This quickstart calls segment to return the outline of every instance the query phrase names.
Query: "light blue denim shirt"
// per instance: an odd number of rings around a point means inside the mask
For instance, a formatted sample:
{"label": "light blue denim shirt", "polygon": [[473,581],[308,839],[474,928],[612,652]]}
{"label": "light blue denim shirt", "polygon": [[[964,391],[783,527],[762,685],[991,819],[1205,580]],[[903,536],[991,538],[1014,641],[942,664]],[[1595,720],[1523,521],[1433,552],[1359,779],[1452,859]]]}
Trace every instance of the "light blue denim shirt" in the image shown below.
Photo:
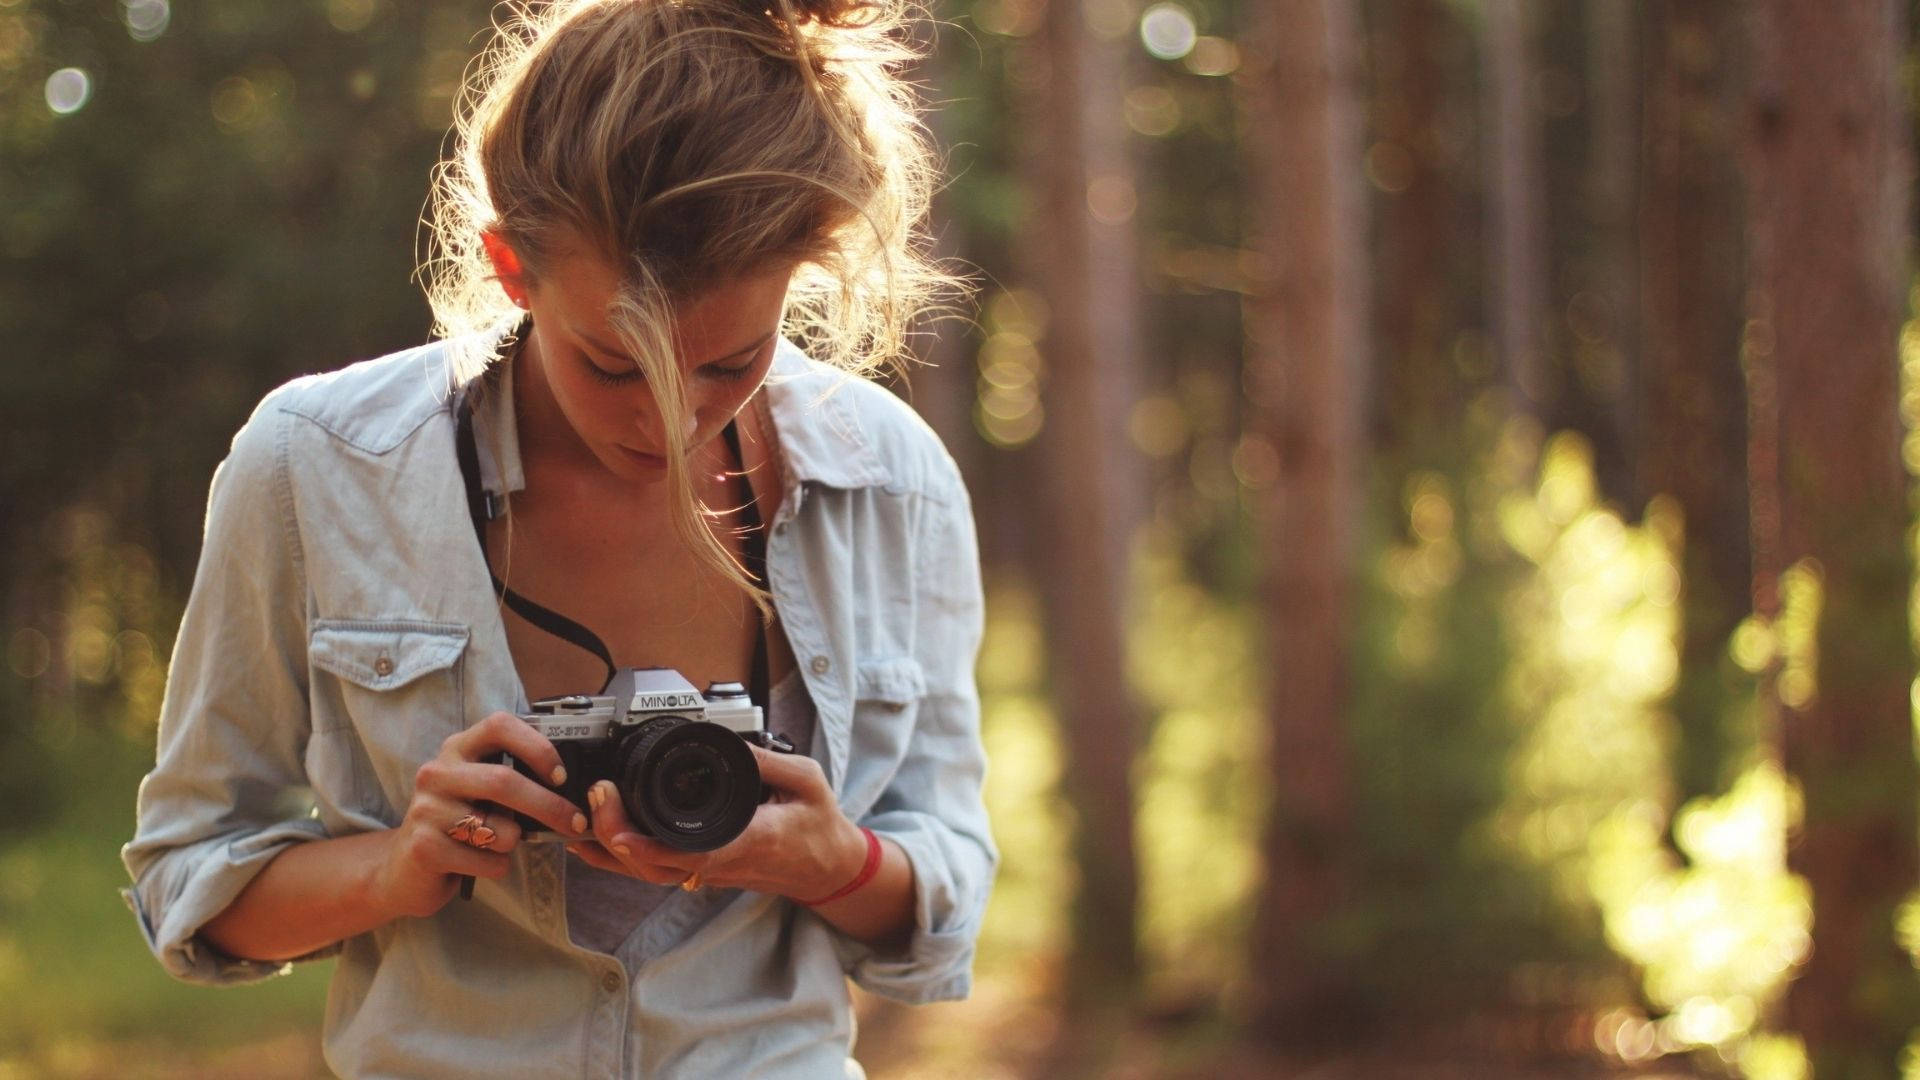
{"label": "light blue denim shirt", "polygon": [[[817,720],[812,748],[848,817],[899,843],[914,868],[914,930],[904,953],[881,956],[786,898],[727,888],[676,894],[645,918],[614,955],[574,945],[565,922],[568,857],[557,845],[521,845],[509,873],[427,918],[403,918],[316,954],[338,956],[323,1023],[326,1062],[342,1076],[835,1077],[863,1075],[849,1056],[854,1031],[847,983],[908,1004],[962,998],[969,992],[974,945],[998,861],[981,795],[985,769],[973,672],[982,628],[982,598],[970,502],[951,459],[916,414],[884,389],[817,364],[783,340],[764,391],[785,475],[767,552],[769,585]],[[136,836],[122,852],[134,884],[125,894],[152,949],[169,973],[198,983],[264,979],[287,967],[226,957],[197,935],[277,853],[296,843],[395,826],[409,803],[414,772],[452,732],[496,710],[529,710],[463,498],[445,345],[436,344],[291,382],[268,395],[236,436],[211,485],[203,551],[171,662],[155,766],[140,788]],[[510,395],[493,394],[476,410],[483,480],[495,492],[523,485]]]}

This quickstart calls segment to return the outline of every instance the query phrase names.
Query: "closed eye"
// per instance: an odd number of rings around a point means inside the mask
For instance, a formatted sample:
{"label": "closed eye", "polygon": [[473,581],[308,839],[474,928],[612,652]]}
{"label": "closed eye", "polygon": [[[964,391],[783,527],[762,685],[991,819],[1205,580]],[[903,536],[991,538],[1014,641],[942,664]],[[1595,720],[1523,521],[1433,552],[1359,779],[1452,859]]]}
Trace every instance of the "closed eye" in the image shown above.
{"label": "closed eye", "polygon": [[621,371],[616,372],[607,370],[594,361],[583,356],[582,361],[589,374],[598,381],[608,386],[629,384],[644,378],[643,371],[636,365],[632,365]]}
{"label": "closed eye", "polygon": [[[761,354],[775,335],[769,334],[753,345],[698,369],[704,376],[725,381],[743,379],[758,366]],[[594,359],[582,353],[582,361],[591,376],[605,385],[618,385],[627,384],[644,378],[644,374],[637,364],[626,361],[608,361],[616,370],[610,370]],[[609,350],[601,349],[593,342],[587,343],[607,355],[613,355]],[[743,363],[732,363],[743,355],[748,359]]]}

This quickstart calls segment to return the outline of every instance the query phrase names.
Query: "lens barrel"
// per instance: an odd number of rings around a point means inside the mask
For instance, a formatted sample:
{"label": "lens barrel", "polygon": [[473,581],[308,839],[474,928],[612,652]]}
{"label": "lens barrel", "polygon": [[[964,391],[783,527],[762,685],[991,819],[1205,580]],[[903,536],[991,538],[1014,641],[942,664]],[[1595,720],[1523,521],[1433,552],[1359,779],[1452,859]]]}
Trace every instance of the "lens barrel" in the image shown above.
{"label": "lens barrel", "polygon": [[629,817],[641,831],[678,850],[700,853],[726,845],[744,831],[762,797],[760,774],[752,752],[737,734],[722,726],[677,716],[658,716],[625,733],[613,759],[619,763],[614,777]]}

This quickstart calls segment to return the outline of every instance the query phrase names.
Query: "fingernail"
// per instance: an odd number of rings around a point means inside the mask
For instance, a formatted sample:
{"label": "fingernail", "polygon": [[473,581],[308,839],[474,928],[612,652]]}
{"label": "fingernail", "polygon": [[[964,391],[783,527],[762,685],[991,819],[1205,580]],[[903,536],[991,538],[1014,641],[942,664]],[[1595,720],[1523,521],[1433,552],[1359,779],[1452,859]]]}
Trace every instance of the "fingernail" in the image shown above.
{"label": "fingernail", "polygon": [[551,783],[555,786],[565,785],[567,774],[564,766],[556,765],[550,775]]}
{"label": "fingernail", "polygon": [[589,789],[588,796],[591,809],[598,811],[604,799],[604,791],[600,784],[596,784]]}
{"label": "fingernail", "polygon": [[572,828],[575,833],[585,833],[588,827],[588,821],[584,814],[576,812],[571,819]]}
{"label": "fingernail", "polygon": [[626,845],[616,844],[612,849],[618,856],[624,859],[630,858],[631,854],[630,850]]}

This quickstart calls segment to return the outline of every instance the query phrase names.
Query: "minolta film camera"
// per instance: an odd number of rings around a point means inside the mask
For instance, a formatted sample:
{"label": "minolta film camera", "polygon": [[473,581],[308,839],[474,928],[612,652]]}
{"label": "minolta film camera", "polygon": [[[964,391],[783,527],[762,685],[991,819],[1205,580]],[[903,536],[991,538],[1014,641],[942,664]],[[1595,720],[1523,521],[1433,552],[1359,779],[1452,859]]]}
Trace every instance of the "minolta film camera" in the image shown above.
{"label": "minolta film camera", "polygon": [[[620,793],[628,816],[639,831],[681,851],[698,852],[720,848],[743,832],[764,796],[758,766],[746,742],[782,753],[796,752],[784,737],[765,731],[762,713],[739,683],[714,683],[702,694],[675,669],[619,669],[600,695],[572,695],[541,699],[521,718],[547,737],[558,751],[568,777],[560,792],[587,813],[587,788],[602,779],[611,780]],[[535,820],[517,816],[527,841],[563,839]],[[546,785],[528,766],[514,759],[514,769]]]}

